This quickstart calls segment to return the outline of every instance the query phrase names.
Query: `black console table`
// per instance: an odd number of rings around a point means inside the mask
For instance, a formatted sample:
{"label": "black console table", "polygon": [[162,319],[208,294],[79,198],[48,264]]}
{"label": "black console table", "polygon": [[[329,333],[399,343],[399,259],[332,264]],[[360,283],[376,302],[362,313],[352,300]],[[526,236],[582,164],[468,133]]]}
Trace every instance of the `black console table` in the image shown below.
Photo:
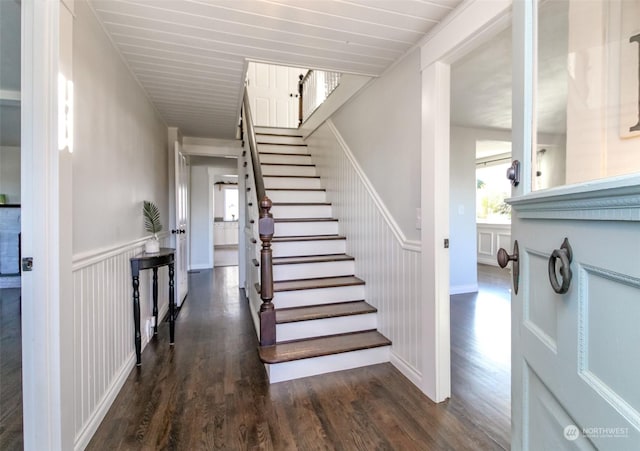
{"label": "black console table", "polygon": [[157,335],[158,315],[158,268],[164,266],[168,266],[169,276],[169,315],[170,337],[170,345],[174,345],[175,316],[174,281],[174,269],[175,249],[169,248],[160,248],[159,252],[155,253],[144,253],[136,255],[130,259],[132,276],[133,290],[133,303],[135,335],[136,361],[136,365],[141,365],[141,342],[140,319],[139,278],[140,270],[153,269],[153,314],[155,318],[154,331],[154,335]]}

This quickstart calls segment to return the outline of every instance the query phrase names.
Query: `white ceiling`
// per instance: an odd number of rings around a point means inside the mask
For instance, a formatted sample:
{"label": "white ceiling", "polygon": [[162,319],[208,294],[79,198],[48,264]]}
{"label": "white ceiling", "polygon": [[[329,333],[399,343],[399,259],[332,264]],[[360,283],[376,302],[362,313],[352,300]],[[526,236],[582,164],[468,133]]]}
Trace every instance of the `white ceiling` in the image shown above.
{"label": "white ceiling", "polygon": [[246,60],[270,62],[288,66],[330,70],[339,72],[377,76],[418,42],[459,4],[460,0],[139,0],[91,0],[92,5],[117,47],[159,111],[169,125],[178,127],[188,136],[230,138],[234,137],[244,80]]}

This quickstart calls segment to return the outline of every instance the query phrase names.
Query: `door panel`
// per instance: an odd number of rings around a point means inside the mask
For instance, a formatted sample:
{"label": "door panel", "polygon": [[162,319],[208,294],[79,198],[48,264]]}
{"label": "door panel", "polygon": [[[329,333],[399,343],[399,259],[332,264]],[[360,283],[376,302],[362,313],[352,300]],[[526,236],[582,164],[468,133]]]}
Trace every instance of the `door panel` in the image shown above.
{"label": "door panel", "polygon": [[251,62],[248,67],[247,76],[247,87],[254,117],[255,126],[298,128],[298,75],[305,74],[306,70],[295,68]]}
{"label": "door panel", "polygon": [[181,306],[188,292],[188,247],[187,249],[189,228],[188,227],[188,168],[186,158],[182,153],[180,144],[176,140],[175,145],[175,212],[176,216],[175,220],[176,228],[173,232],[176,236],[176,261],[175,268],[176,300],[177,305]]}
{"label": "door panel", "polygon": [[[512,296],[512,450],[572,449],[637,450],[640,443],[640,326],[640,176],[631,173],[640,171],[640,134],[624,132],[620,125],[629,123],[628,105],[633,105],[637,120],[639,59],[621,58],[631,47],[640,52],[633,33],[640,32],[640,1],[535,1],[514,2],[514,90],[514,110],[513,157],[523,162],[521,184],[512,190],[512,240],[519,240],[520,292]],[[550,271],[561,281],[559,259],[551,257],[567,237],[572,250],[571,283],[565,293],[558,293],[552,288]],[[536,37],[529,24],[538,24],[538,53],[532,51]],[[626,89],[630,71],[636,90]],[[530,76],[538,66],[537,86]]]}
{"label": "door panel", "polygon": [[[640,439],[640,393],[637,383],[640,372],[640,290],[640,266],[637,262],[640,254],[640,227],[635,222],[603,221],[572,221],[516,219],[513,225],[516,236],[521,237],[521,257],[522,291],[512,299],[520,309],[517,317],[519,344],[514,352],[514,367],[521,358],[524,373],[521,402],[527,415],[523,420],[524,449],[590,449],[636,449]],[[552,290],[548,273],[548,260],[553,250],[559,247],[566,236],[573,251],[571,286],[566,294],[557,294]],[[586,443],[564,439],[564,427],[576,425]],[[555,444],[554,436],[563,439]],[[537,437],[543,431],[546,438]],[[607,242],[604,247],[598,240]]]}

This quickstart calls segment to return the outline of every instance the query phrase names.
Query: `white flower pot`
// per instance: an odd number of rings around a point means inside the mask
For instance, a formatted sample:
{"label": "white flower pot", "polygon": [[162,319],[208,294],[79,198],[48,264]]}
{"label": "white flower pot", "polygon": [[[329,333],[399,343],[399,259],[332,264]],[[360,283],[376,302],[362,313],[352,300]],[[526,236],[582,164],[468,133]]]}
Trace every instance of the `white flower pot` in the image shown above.
{"label": "white flower pot", "polygon": [[151,238],[145,242],[145,252],[148,253],[155,253],[159,252],[160,246],[159,240],[157,238],[153,237]]}

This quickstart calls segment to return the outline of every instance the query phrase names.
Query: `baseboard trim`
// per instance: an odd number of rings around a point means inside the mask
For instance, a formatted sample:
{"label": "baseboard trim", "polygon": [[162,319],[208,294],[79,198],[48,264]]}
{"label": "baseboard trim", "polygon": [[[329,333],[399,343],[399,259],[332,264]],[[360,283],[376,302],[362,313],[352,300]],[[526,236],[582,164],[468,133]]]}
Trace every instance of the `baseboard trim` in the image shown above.
{"label": "baseboard trim", "polygon": [[475,284],[471,284],[461,285],[451,286],[450,289],[450,295],[454,295],[459,294],[477,292],[478,290],[478,285],[477,283]]}
{"label": "baseboard trim", "polygon": [[411,382],[417,387],[422,387],[422,375],[416,369],[411,366],[394,352],[392,347],[390,354],[390,363],[395,367]]}
{"label": "baseboard trim", "polygon": [[80,433],[76,437],[74,445],[74,450],[81,451],[85,449],[106,415],[126,381],[131,371],[135,364],[135,352],[132,352],[129,357],[121,367],[118,376],[114,379],[102,398],[90,419]]}

